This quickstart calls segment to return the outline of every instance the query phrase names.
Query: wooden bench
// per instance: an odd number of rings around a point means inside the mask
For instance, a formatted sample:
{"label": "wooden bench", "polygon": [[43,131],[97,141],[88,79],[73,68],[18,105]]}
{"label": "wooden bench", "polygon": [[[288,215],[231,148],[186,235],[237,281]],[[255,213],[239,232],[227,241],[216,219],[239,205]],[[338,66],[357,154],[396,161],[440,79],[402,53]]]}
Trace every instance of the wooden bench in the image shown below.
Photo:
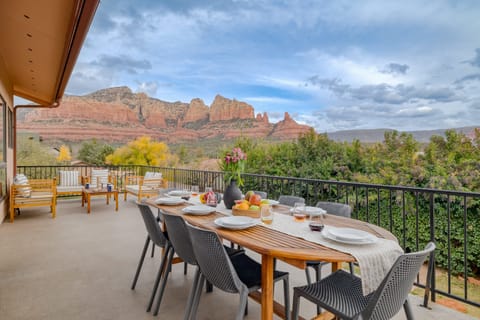
{"label": "wooden bench", "polygon": [[14,222],[15,209],[30,207],[34,207],[49,206],[52,214],[52,218],[55,218],[56,214],[56,179],[31,179],[25,184],[12,184],[10,188],[10,222]]}

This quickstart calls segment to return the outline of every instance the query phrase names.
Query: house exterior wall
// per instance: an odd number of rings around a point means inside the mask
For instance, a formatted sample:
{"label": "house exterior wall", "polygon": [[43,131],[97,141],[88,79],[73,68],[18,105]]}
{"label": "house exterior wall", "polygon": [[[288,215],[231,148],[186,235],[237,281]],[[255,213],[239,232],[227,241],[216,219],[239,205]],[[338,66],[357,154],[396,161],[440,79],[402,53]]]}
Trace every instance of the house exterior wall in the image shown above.
{"label": "house exterior wall", "polygon": [[[7,127],[13,125],[8,123],[8,109],[10,109],[13,113],[13,89],[12,82],[8,75],[4,62],[0,55],[0,94],[5,101],[8,108],[6,113],[6,122],[4,125]],[[8,194],[9,186],[13,178],[13,174],[14,170],[13,165],[13,149],[8,146],[8,143],[6,143],[6,157],[5,161],[6,165],[6,181],[1,183],[6,183],[7,188],[7,192],[0,197],[0,223],[3,223],[8,212]],[[8,141],[9,137],[8,136],[11,130],[5,130],[6,134],[3,138]]]}

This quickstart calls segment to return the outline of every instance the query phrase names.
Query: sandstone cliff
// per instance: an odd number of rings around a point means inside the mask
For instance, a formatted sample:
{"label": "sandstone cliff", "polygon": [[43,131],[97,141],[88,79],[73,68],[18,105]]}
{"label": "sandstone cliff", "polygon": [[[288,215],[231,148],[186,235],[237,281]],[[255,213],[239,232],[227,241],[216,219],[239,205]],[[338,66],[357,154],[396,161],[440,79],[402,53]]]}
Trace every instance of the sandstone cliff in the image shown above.
{"label": "sandstone cliff", "polygon": [[233,100],[217,95],[209,108],[201,99],[192,99],[190,103],[176,102],[167,102],[152,98],[143,93],[134,93],[127,87],[103,89],[84,96],[65,96],[61,103],[60,107],[52,109],[34,109],[22,115],[18,124],[19,129],[38,133],[45,139],[58,139],[70,141],[80,141],[94,138],[111,142],[123,143],[143,135],[149,135],[156,139],[160,139],[169,143],[176,143],[184,141],[195,141],[201,139],[233,139],[240,136],[256,138],[272,138],[282,140],[289,140],[296,139],[300,133],[308,131],[310,127],[297,124],[286,112],[284,120],[276,124],[271,124],[266,113],[256,115],[252,106],[244,102]]}

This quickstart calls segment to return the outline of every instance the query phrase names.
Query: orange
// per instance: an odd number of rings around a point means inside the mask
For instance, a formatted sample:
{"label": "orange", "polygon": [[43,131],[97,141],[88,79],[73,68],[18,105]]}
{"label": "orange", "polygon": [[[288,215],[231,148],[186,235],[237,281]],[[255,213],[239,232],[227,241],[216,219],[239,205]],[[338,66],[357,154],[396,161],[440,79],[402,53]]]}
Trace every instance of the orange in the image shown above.
{"label": "orange", "polygon": [[239,203],[241,204],[237,204],[236,207],[237,209],[242,210],[247,210],[249,209],[249,205],[246,203]]}

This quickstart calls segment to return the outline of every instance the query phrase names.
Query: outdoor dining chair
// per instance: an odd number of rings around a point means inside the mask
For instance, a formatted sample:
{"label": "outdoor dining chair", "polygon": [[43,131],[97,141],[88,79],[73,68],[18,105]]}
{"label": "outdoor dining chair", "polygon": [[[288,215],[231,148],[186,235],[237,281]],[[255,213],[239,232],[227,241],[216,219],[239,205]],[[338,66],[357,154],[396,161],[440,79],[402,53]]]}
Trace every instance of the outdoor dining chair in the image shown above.
{"label": "outdoor dining chair", "polygon": [[255,195],[256,194],[258,195],[263,199],[267,199],[267,197],[268,193],[264,191],[253,191]]}
{"label": "outdoor dining chair", "polygon": [[[192,310],[192,316],[195,316],[199,301],[201,289],[205,280],[209,281],[216,287],[226,292],[240,294],[240,304],[237,310],[235,318],[237,320],[243,319],[247,302],[248,294],[261,288],[261,265],[249,257],[245,254],[234,255],[230,259],[218,236],[215,232],[203,229],[187,224],[188,229],[190,234],[196,259],[201,271],[199,286],[196,290]],[[289,274],[286,272],[274,271],[274,282],[283,280],[285,313],[286,319],[290,319],[289,308]]]}
{"label": "outdoor dining chair", "polygon": [[[350,218],[352,209],[349,205],[340,203],[319,201],[315,206],[325,210],[328,214]],[[312,283],[308,267],[314,269],[317,283],[321,278],[321,270],[322,266],[329,264],[328,262],[318,261],[309,261],[305,270],[308,285]],[[353,273],[353,263],[349,263],[350,273]]]}
{"label": "outdoor dining chair", "polygon": [[288,206],[293,207],[295,203],[299,202],[304,203],[305,203],[305,199],[302,197],[287,195],[281,195],[278,199],[279,204]]}
{"label": "outdoor dining chair", "polygon": [[[163,273],[168,273],[171,267],[171,262],[174,252],[173,247],[168,239],[167,234],[163,232],[157,219],[152,212],[149,206],[143,203],[137,202],[139,209],[147,230],[147,237],[137,268],[131,288],[133,290],[134,290],[141,270],[148,247],[150,241],[152,241],[153,245],[164,249],[164,253],[162,259],[155,281],[147,309],[147,313],[151,310],[158,287]],[[163,292],[162,290],[158,299],[161,301]]]}
{"label": "outdoor dining chair", "polygon": [[[186,263],[192,265],[197,266],[192,287],[187,302],[187,306],[185,310],[185,320],[190,319],[191,315],[191,308],[193,304],[194,293],[196,288],[198,287],[200,275],[200,269],[198,266],[193,249],[192,243],[187,228],[185,221],[181,216],[169,214],[164,211],[163,218],[169,234],[169,240],[173,247],[177,256],[181,258]],[[161,300],[168,278],[168,273],[166,273],[162,279],[159,289],[159,296],[154,310],[153,315],[157,315],[159,311]],[[230,257],[237,254],[244,254],[244,250],[237,250],[225,247],[225,249]],[[167,265],[171,265],[172,261],[167,261]]]}
{"label": "outdoor dining chair", "polygon": [[408,295],[419,271],[426,258],[435,248],[435,244],[430,241],[422,251],[404,254],[397,259],[377,289],[364,297],[362,290],[362,283],[360,278],[345,271],[339,270],[320,281],[310,285],[294,288],[293,319],[298,319],[300,298],[303,297],[327,310],[342,319],[352,320],[367,319],[391,319],[403,306],[407,319],[414,319],[408,300]]}

